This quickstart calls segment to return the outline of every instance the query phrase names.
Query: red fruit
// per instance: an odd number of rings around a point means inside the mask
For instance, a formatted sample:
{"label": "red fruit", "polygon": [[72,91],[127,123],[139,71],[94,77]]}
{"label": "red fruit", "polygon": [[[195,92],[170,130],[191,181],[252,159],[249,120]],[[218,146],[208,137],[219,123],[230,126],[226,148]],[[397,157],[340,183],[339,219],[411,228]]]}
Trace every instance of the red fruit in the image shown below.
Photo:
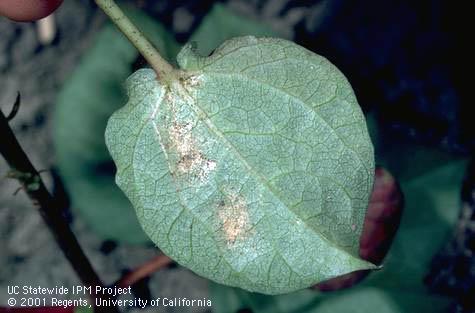
{"label": "red fruit", "polygon": [[15,21],[22,22],[29,22],[38,20],[51,14],[55,10],[59,7],[63,0],[0,0],[0,15],[5,16]]}
{"label": "red fruit", "polygon": [[364,226],[362,235],[360,239],[360,257],[375,264],[381,264],[388,251],[398,228],[402,214],[403,204],[403,196],[399,186],[394,178],[389,172],[382,168],[376,168],[375,175],[375,181],[373,191],[365,218]]}
{"label": "red fruit", "polygon": [[[402,214],[403,204],[403,196],[398,184],[394,178],[389,172],[379,166],[375,171],[375,180],[373,190],[365,217],[364,225],[362,234],[360,238],[360,248],[359,253],[361,258],[378,265],[382,262],[389,249],[398,228]],[[350,287],[366,277],[369,271],[356,271],[321,283],[314,286],[314,288],[323,291],[329,291],[338,290]]]}

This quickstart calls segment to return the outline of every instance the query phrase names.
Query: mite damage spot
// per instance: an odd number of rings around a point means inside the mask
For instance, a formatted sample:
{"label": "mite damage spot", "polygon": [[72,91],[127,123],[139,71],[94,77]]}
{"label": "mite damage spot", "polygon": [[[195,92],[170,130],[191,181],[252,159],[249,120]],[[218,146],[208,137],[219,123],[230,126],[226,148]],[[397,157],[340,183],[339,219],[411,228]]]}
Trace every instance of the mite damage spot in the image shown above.
{"label": "mite damage spot", "polygon": [[243,238],[247,233],[246,229],[249,223],[248,209],[246,204],[243,198],[237,195],[229,195],[226,199],[218,204],[218,217],[221,222],[224,235],[226,242],[228,246],[232,246],[239,238]]}
{"label": "mite damage spot", "polygon": [[192,135],[192,125],[189,123],[185,124],[181,124],[174,122],[169,130],[170,141],[172,146],[176,152],[179,160],[176,163],[176,171],[180,174],[189,174],[198,179],[199,181],[204,182],[207,178],[209,173],[216,168],[216,162],[212,160],[207,159],[197,147],[196,141]]}
{"label": "mite damage spot", "polygon": [[198,87],[201,82],[202,76],[203,75],[190,75],[192,76],[184,77],[181,80],[182,87],[183,86],[189,93],[193,87],[194,88]]}

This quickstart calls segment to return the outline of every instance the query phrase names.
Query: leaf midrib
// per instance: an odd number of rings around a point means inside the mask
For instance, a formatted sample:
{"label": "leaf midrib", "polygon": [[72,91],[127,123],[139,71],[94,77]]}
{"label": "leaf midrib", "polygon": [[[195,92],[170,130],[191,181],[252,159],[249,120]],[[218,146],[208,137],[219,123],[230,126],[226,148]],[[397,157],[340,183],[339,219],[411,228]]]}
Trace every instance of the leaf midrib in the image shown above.
{"label": "leaf midrib", "polygon": [[186,100],[193,100],[191,101],[183,101],[191,107],[197,116],[203,116],[202,120],[209,130],[211,131],[223,142],[231,149],[232,149],[237,157],[252,175],[257,178],[260,183],[267,188],[272,195],[290,212],[308,229],[337,250],[351,257],[359,260],[359,257],[353,255],[332,241],[319,231],[309,226],[306,221],[302,220],[302,218],[286,205],[279,195],[277,191],[256,171],[253,168],[241,154],[237,148],[218,130],[208,117],[206,113],[199,105],[194,97],[180,84],[175,84],[176,88],[182,89],[174,93],[181,96],[184,92],[188,96]]}

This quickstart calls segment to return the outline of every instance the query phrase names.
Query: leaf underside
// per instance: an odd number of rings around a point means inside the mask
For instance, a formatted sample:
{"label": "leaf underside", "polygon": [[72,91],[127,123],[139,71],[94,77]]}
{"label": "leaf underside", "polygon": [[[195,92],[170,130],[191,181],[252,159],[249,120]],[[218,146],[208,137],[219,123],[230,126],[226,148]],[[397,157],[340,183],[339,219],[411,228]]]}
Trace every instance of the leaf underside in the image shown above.
{"label": "leaf underside", "polygon": [[[149,243],[150,239],[143,232],[132,206],[121,190],[114,183],[114,166],[105,144],[103,135],[108,119],[114,111],[121,107],[126,97],[123,87],[123,82],[131,73],[132,66],[138,55],[137,50],[113,24],[107,23],[97,34],[91,46],[81,57],[80,63],[61,88],[54,108],[53,137],[59,172],[71,199],[71,207],[91,229],[104,240],[111,240],[133,244]],[[175,56],[178,51],[177,44],[163,26],[136,8],[124,6],[128,16],[166,57]]]}
{"label": "leaf underside", "polygon": [[269,38],[258,38],[247,36],[226,41],[208,58],[198,56],[191,45],[185,46],[178,56],[180,78],[167,85],[160,84],[152,70],[144,69],[133,74],[127,82],[129,103],[110,118],[106,131],[106,142],[118,169],[116,181],[135,207],[140,222],[146,233],[167,255],[199,274],[220,283],[268,294],[288,293],[348,272],[375,267],[358,258],[359,239],[373,182],[374,168],[373,148],[368,135],[364,118],[350,85],[338,69],[325,59],[289,41]]}

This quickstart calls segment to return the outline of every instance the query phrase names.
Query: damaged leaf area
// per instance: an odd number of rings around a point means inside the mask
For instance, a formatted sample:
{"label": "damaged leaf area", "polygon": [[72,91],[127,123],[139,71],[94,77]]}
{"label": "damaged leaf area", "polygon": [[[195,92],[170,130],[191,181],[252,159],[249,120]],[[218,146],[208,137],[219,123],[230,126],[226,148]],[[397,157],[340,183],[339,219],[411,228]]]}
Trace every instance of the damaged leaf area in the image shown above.
{"label": "damaged leaf area", "polygon": [[224,42],[209,58],[197,55],[192,45],[186,45],[177,57],[179,67],[170,83],[159,82],[151,69],[140,69],[127,80],[129,102],[110,118],[106,131],[106,143],[117,166],[116,181],[135,207],[140,222],[145,231],[163,252],[198,274],[220,283],[266,294],[288,293],[355,270],[371,269],[375,266],[358,257],[359,240],[373,182],[374,168],[373,148],[368,135],[364,118],[350,85],[338,69],[325,59],[289,41],[269,38],[241,37]]}
{"label": "damaged leaf area", "polygon": [[228,195],[226,200],[223,200],[220,204],[218,212],[218,217],[222,223],[222,228],[228,247],[233,247],[237,239],[243,238],[249,231],[246,229],[249,224],[249,218],[247,210],[246,202],[240,197],[236,195]]}

